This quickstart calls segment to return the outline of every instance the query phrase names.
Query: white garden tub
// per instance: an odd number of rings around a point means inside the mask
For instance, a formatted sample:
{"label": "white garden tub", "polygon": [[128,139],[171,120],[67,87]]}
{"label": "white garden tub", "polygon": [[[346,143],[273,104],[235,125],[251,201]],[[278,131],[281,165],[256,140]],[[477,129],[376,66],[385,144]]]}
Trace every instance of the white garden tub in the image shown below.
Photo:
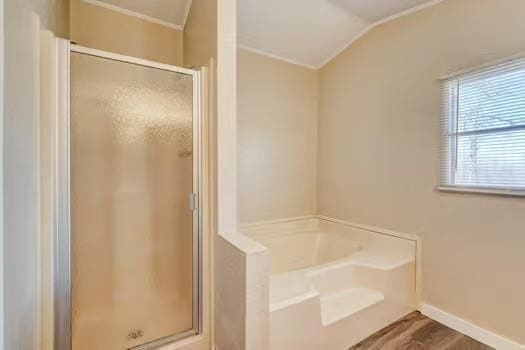
{"label": "white garden tub", "polygon": [[253,225],[244,228],[243,233],[267,247],[270,253],[270,350],[344,350],[389,324],[415,310],[415,242],[321,219],[300,219],[281,223]]}

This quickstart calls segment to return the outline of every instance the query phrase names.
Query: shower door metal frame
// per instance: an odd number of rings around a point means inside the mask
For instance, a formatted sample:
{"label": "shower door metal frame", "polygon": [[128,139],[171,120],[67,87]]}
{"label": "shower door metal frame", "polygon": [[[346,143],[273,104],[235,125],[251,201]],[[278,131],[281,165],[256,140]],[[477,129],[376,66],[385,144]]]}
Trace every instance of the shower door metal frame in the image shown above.
{"label": "shower door metal frame", "polygon": [[193,321],[192,328],[179,334],[172,335],[137,346],[129,348],[135,350],[148,350],[172,343],[185,338],[202,334],[203,300],[202,290],[203,286],[203,250],[202,215],[203,211],[202,198],[202,125],[201,72],[194,70],[79,46],[63,39],[59,39],[57,47],[58,65],[58,112],[55,128],[56,141],[55,146],[55,169],[56,173],[55,182],[55,261],[54,283],[55,315],[54,341],[56,350],[72,350],[72,286],[71,282],[72,272],[71,238],[70,157],[70,81],[71,77],[70,60],[72,53],[78,53],[140,66],[188,75],[192,77],[193,87],[193,185],[192,202],[197,204],[193,207],[193,236],[192,299]]}

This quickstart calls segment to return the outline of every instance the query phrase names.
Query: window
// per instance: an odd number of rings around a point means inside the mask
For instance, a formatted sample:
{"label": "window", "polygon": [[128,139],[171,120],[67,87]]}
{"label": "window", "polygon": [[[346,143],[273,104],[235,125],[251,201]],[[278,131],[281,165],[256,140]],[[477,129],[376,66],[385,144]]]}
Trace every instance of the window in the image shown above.
{"label": "window", "polygon": [[442,113],[442,144],[441,189],[460,189],[469,191],[496,192],[525,195],[525,58],[502,64],[442,81],[443,102]]}

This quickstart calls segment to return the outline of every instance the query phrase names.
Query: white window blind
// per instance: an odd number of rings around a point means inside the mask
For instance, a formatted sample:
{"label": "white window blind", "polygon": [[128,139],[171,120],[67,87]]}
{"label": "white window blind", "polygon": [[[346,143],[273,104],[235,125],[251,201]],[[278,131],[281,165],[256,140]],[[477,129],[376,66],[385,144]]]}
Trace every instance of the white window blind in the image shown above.
{"label": "white window blind", "polygon": [[443,102],[442,111],[442,158],[440,186],[444,188],[459,188],[502,191],[520,194],[525,193],[525,58],[513,61],[441,81],[442,83]]}

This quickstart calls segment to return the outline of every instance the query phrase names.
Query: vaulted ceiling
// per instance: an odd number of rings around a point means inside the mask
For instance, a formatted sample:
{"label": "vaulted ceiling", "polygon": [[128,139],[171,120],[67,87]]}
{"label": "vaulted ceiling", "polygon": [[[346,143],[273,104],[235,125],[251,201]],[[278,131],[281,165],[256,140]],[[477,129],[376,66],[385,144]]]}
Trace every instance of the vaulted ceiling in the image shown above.
{"label": "vaulted ceiling", "polygon": [[[378,24],[400,15],[440,2],[442,0],[237,0],[238,34],[238,43],[240,47],[252,50],[292,62],[314,68],[319,68],[368,30]],[[154,21],[180,29],[184,27],[192,0],[83,0],[90,3],[125,11]]]}
{"label": "vaulted ceiling", "polygon": [[283,0],[238,0],[238,41],[240,46],[282,58],[292,62],[316,68],[321,66],[336,55],[351,42],[372,26],[393,16],[428,5],[435,3],[439,0]]}

